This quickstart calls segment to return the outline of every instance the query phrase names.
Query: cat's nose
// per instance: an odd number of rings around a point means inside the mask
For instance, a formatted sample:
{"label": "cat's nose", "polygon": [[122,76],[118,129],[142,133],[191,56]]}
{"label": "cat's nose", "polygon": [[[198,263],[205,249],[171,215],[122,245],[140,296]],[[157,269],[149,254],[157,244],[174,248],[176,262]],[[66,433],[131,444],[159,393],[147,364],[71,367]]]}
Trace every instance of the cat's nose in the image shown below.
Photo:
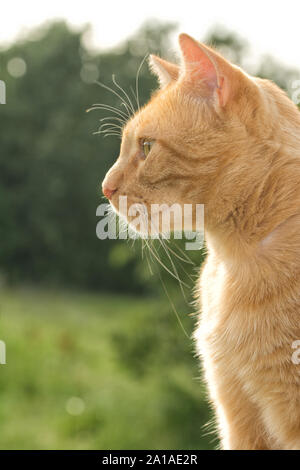
{"label": "cat's nose", "polygon": [[107,199],[111,199],[112,195],[117,191],[117,188],[113,189],[109,187],[105,184],[103,184],[102,187],[102,191],[104,195]]}
{"label": "cat's nose", "polygon": [[107,199],[111,199],[112,196],[120,187],[123,176],[123,172],[119,170],[120,165],[118,161],[110,168],[110,169],[107,173],[102,183],[102,191],[104,195]]}

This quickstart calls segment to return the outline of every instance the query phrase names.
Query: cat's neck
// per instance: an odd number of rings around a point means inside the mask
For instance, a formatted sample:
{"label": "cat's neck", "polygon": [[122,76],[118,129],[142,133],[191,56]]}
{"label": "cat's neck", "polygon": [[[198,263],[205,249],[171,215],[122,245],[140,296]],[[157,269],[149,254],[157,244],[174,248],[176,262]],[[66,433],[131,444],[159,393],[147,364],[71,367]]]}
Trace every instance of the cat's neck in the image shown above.
{"label": "cat's neck", "polygon": [[[281,243],[286,246],[291,242],[292,233],[291,226],[295,221],[299,222],[297,216],[300,212],[300,148],[299,151],[299,159],[278,157],[277,164],[272,163],[272,168],[267,169],[261,181],[248,182],[248,190],[241,184],[239,192],[234,185],[231,189],[235,199],[230,200],[230,186],[227,194],[220,192],[215,199],[210,200],[205,213],[206,236],[208,245],[218,252],[220,257],[240,261],[259,254],[263,251],[267,253],[270,245]],[[283,233],[283,237],[278,237],[279,233]],[[299,241],[299,254],[300,252],[300,239]],[[275,232],[277,237],[272,237]]]}

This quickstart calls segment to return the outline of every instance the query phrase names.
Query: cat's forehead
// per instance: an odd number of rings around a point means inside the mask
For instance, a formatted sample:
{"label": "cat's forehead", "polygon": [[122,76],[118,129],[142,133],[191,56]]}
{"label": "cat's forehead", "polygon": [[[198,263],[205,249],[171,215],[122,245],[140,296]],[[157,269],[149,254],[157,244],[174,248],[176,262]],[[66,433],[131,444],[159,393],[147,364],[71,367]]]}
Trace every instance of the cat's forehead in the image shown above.
{"label": "cat's forehead", "polygon": [[124,130],[124,135],[128,138],[136,133],[145,133],[153,136],[164,128],[169,125],[171,120],[178,118],[177,114],[180,114],[180,108],[181,104],[178,95],[177,96],[172,92],[173,90],[161,90],[156,92],[149,102],[128,122]]}
{"label": "cat's forehead", "polygon": [[157,120],[158,116],[156,110],[152,107],[151,109],[147,106],[136,114],[136,115],[132,117],[130,121],[127,123],[123,133],[123,137],[128,141],[135,138],[140,134],[144,132],[149,134],[149,133],[153,134],[157,130],[158,124]]}
{"label": "cat's forehead", "polygon": [[164,89],[160,90],[154,94],[148,103],[136,113],[126,125],[123,132],[122,149],[128,148],[133,148],[140,139],[148,139],[152,140],[167,139],[182,144],[187,138],[194,139],[204,133],[212,132],[218,123],[218,118],[213,110],[213,107],[205,100],[200,97],[196,98],[186,91],[186,90],[177,83]]}

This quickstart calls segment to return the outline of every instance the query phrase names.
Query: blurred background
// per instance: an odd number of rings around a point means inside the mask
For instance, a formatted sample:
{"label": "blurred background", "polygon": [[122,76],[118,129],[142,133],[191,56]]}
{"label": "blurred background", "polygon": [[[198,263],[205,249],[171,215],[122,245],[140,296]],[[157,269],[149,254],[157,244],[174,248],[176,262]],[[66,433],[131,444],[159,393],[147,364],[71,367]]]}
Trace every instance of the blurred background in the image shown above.
{"label": "blurred background", "polygon": [[[296,2],[285,2],[285,13],[272,4],[272,22],[266,22],[265,6],[228,1],[225,10],[220,1],[201,9],[201,2],[190,2],[177,8],[170,2],[151,2],[152,7],[132,2],[106,4],[89,1],[72,6],[69,2],[53,1],[48,5],[30,1],[24,3],[12,1],[3,8],[0,41],[0,79],[6,83],[6,104],[0,105],[0,339],[6,342],[7,365],[0,365],[0,448],[6,449],[211,449],[218,445],[212,426],[204,426],[212,418],[191,337],[196,322],[192,288],[205,255],[203,251],[184,252],[178,241],[170,243],[168,253],[163,246],[153,244],[152,254],[138,241],[98,240],[96,236],[96,208],[103,201],[99,184],[118,154],[120,140],[113,136],[106,138],[96,134],[100,120],[111,113],[98,110],[85,113],[95,102],[121,107],[117,97],[98,85],[96,80],[112,87],[112,74],[133,100],[137,71],[147,53],[155,53],[174,60],[177,32],[184,31],[219,47],[224,55],[250,72],[273,80],[290,93],[292,81],[299,78],[296,38],[294,29]],[[139,72],[139,99],[144,104],[157,85],[144,62]]]}

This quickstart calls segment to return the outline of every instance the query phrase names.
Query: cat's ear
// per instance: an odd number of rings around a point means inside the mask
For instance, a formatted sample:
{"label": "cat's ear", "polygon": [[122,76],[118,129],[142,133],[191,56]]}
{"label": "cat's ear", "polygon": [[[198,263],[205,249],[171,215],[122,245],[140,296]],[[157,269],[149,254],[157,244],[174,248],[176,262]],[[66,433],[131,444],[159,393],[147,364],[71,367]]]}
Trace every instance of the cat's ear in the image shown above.
{"label": "cat's ear", "polygon": [[169,83],[178,79],[180,69],[177,65],[169,62],[155,55],[150,55],[149,61],[149,65],[151,70],[158,78],[161,88],[162,88],[169,84]]}
{"label": "cat's ear", "polygon": [[179,35],[179,42],[183,58],[183,79],[189,82],[195,87],[199,84],[205,84],[207,94],[215,97],[221,107],[225,106],[229,100],[233,95],[238,77],[239,69],[230,63],[214,50],[203,44],[198,42],[186,34]]}

